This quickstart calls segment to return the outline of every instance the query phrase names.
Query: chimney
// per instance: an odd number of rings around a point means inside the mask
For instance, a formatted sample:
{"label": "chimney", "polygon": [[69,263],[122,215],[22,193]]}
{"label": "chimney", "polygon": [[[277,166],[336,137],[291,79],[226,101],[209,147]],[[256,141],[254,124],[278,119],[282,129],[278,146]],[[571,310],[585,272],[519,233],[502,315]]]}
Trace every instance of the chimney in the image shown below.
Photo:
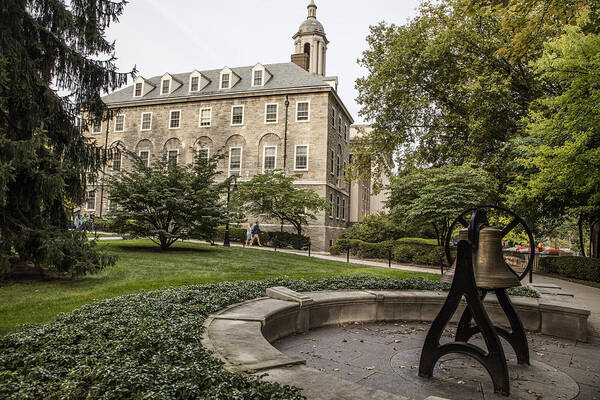
{"label": "chimney", "polygon": [[292,62],[305,70],[309,71],[309,67],[308,62],[309,58],[308,54],[304,53],[296,53],[298,54],[293,54],[291,57],[291,62]]}

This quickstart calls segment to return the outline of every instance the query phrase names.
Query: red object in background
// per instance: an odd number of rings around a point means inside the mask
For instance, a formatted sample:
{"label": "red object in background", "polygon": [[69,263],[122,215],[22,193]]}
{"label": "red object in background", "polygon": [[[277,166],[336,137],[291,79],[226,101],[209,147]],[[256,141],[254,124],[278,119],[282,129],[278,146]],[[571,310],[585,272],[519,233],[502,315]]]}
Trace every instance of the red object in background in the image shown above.
{"label": "red object in background", "polygon": [[547,254],[552,255],[557,255],[561,252],[563,252],[563,250],[557,249],[548,249],[544,252]]}

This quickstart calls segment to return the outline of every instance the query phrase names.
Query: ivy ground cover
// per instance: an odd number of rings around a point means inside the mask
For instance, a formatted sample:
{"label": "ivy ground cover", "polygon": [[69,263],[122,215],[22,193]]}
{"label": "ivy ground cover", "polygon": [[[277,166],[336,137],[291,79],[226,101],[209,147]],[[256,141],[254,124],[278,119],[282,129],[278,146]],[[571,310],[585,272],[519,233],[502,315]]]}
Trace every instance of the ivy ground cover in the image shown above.
{"label": "ivy ground cover", "polygon": [[303,399],[298,389],[262,381],[259,377],[230,373],[201,345],[202,324],[207,316],[231,304],[264,296],[266,288],[273,286],[286,286],[298,291],[311,291],[331,289],[445,290],[448,286],[439,282],[417,278],[397,280],[370,276],[332,277],[316,281],[281,279],[258,281],[223,282],[216,284],[196,285],[147,292],[94,302],[67,314],[61,314],[52,322],[46,325],[25,327],[0,339],[0,398],[9,399],[240,399]]}

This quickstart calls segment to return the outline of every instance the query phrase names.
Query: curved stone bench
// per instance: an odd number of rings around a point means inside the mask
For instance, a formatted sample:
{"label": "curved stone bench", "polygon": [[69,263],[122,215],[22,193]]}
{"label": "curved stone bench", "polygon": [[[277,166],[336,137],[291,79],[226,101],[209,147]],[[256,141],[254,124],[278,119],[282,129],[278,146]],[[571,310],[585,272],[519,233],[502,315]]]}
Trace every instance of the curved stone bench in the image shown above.
{"label": "curved stone bench", "polygon": [[[373,399],[398,400],[404,397],[373,389],[329,375],[306,366],[304,359],[287,357],[270,344],[280,338],[323,326],[353,322],[401,321],[432,321],[438,313],[446,297],[446,293],[422,291],[351,290],[299,293],[283,287],[267,289],[267,296],[230,306],[208,317],[204,324],[203,345],[217,357],[223,361],[226,368],[232,371],[253,373],[258,371],[269,374],[265,379],[303,388],[303,392],[309,399]],[[538,298],[512,297],[512,302],[526,329],[564,338],[587,341],[587,319],[590,312],[557,286],[535,286],[542,297]],[[485,301],[486,308],[492,320],[498,325],[507,327],[508,323],[495,297],[490,295]],[[460,317],[464,304],[454,316],[454,323]]]}

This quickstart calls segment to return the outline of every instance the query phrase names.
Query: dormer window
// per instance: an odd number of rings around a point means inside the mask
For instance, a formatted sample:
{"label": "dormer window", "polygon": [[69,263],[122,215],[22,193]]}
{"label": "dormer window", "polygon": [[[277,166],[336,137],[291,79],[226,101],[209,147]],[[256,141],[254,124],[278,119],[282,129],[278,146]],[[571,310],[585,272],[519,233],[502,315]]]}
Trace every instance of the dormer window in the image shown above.
{"label": "dormer window", "polygon": [[161,94],[169,94],[170,92],[171,80],[169,79],[163,79],[161,83]]}
{"label": "dormer window", "polygon": [[251,87],[261,87],[265,85],[272,78],[272,74],[268,71],[264,65],[258,63],[251,69]]}
{"label": "dormer window", "polygon": [[198,76],[194,76],[191,78],[190,85],[190,91],[193,92],[198,91],[199,89],[199,82],[200,78]]}
{"label": "dormer window", "polygon": [[135,84],[134,95],[134,97],[141,97],[143,93],[143,82],[139,82]]}
{"label": "dormer window", "polygon": [[253,82],[253,86],[262,86],[263,84],[263,71],[261,70],[255,70],[254,73]]}
{"label": "dormer window", "polygon": [[221,75],[221,89],[229,89],[230,87],[231,75],[227,73]]}

